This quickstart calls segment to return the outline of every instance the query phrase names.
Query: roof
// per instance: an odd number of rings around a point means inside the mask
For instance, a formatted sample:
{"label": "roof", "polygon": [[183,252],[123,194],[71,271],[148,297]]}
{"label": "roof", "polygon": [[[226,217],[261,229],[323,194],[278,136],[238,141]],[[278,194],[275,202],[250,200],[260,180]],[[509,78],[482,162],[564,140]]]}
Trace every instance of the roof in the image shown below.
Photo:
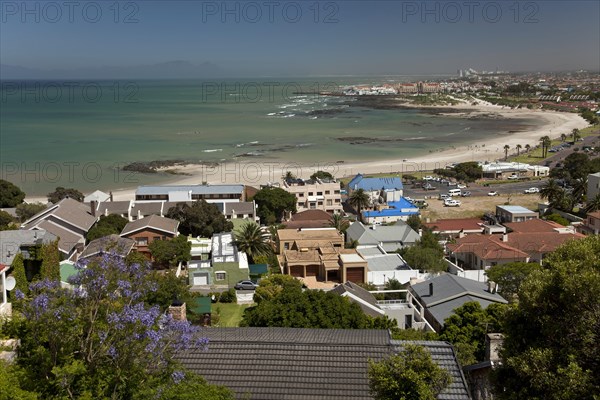
{"label": "roof", "polygon": [[113,214],[124,215],[129,215],[129,209],[132,201],[105,201],[98,204],[97,209],[97,215]]}
{"label": "roof", "polygon": [[[478,301],[484,307],[493,302],[506,304],[507,302],[503,297],[496,293],[492,293],[488,291],[488,287],[486,283],[473,280],[446,273],[426,281],[411,285],[410,290],[417,296],[420,303],[427,308],[430,312],[435,313],[436,320],[442,325],[445,319],[452,314],[454,309],[469,301]],[[430,285],[433,285],[433,294],[430,296]]]}
{"label": "roof", "polygon": [[322,240],[329,240],[338,241],[341,239],[343,239],[341,234],[334,228],[325,228],[323,229],[279,229],[277,233],[279,240],[283,241],[298,240],[305,240],[309,241]]}
{"label": "roof", "polygon": [[212,302],[210,297],[194,297],[193,299],[187,306],[190,310],[196,314],[202,314],[211,313]]}
{"label": "roof", "polygon": [[507,212],[514,214],[536,214],[537,216],[537,212],[528,209],[522,206],[514,205],[496,205],[497,209],[505,210]]}
{"label": "roof", "polygon": [[90,242],[83,251],[79,258],[87,258],[107,251],[114,252],[119,255],[124,256],[128,255],[134,247],[135,243],[134,239],[123,238],[115,234],[96,239]]}
{"label": "roof", "polygon": [[90,203],[91,201],[102,202],[106,201],[110,199],[110,195],[106,193],[99,190],[97,190],[85,196],[83,202],[86,203]]}
{"label": "roof", "polygon": [[264,274],[268,273],[268,265],[266,264],[250,264],[249,267],[249,273],[252,274]]}
{"label": "roof", "polygon": [[194,195],[215,194],[224,194],[237,193],[242,194],[244,190],[244,185],[170,185],[152,186],[139,186],[136,192],[136,196],[141,195],[147,195],[168,194],[171,192],[190,192]]}
{"label": "roof", "polygon": [[125,236],[136,232],[141,230],[150,228],[165,232],[171,234],[176,235],[179,222],[175,220],[155,215],[150,215],[150,216],[137,220],[130,222],[126,225],[121,233],[121,236]]}
{"label": "roof", "polygon": [[[143,216],[154,215],[161,215],[163,210],[163,206],[164,202],[133,202],[131,206],[130,214],[132,217],[136,217],[139,215]],[[166,208],[165,212],[169,210]]]}
{"label": "roof", "polygon": [[526,233],[557,232],[556,229],[564,229],[564,226],[552,221],[543,220],[539,219],[534,219],[526,221],[507,223],[503,224],[514,232],[522,233]]}
{"label": "roof", "polygon": [[386,314],[380,309],[374,296],[368,291],[352,282],[349,281],[335,286],[331,291],[331,292],[347,298],[351,301],[359,305],[365,314],[374,317],[379,317]]}
{"label": "roof", "polygon": [[90,207],[73,199],[65,198],[54,205],[42,211],[23,223],[22,227],[26,229],[31,229],[37,226],[40,221],[53,217],[62,220],[75,227],[87,232],[92,226],[96,222],[96,218],[92,216]]}
{"label": "roof", "polygon": [[412,215],[419,214],[418,207],[413,204],[402,197],[399,201],[391,201],[386,204],[390,207],[384,209],[378,210],[364,211],[363,215],[367,217],[375,217],[398,216],[408,216]]}
{"label": "roof", "polygon": [[[352,240],[357,240],[360,245],[375,245],[388,242],[395,243],[401,242],[405,244],[414,243],[420,239],[420,235],[404,222],[392,225],[380,226],[374,226],[370,228],[366,227],[360,222],[356,221],[350,225],[346,231],[347,237]],[[391,250],[396,250],[397,247],[393,249]]]}
{"label": "roof", "polygon": [[465,237],[457,238],[454,243],[447,244],[447,248],[454,253],[472,253],[482,260],[515,260],[528,258],[529,254],[512,245],[507,242],[502,241],[502,236],[478,234],[463,236]]}
{"label": "roof", "polygon": [[587,217],[592,217],[598,219],[600,219],[600,210],[592,212],[591,212],[587,214]]}
{"label": "roof", "polygon": [[42,230],[7,230],[5,231],[0,231],[0,264],[11,265],[14,258],[20,251],[20,248],[25,245],[38,245],[50,243],[58,239],[53,233]]}
{"label": "roof", "polygon": [[368,258],[368,271],[381,271],[404,270],[411,270],[411,269],[402,258],[399,254],[387,254],[387,255],[372,257]]}
{"label": "roof", "polygon": [[463,219],[440,219],[435,222],[431,222],[423,224],[425,226],[431,229],[436,232],[457,232],[461,231],[466,232],[470,231],[473,232],[483,232],[483,220],[476,218],[465,218]]}
{"label": "roof", "polygon": [[239,399],[296,400],[371,399],[367,374],[369,360],[378,361],[388,356],[407,343],[421,344],[431,351],[432,358],[451,373],[454,381],[439,398],[463,400],[469,399],[465,383],[461,376],[459,367],[449,344],[441,342],[401,342],[391,341],[387,330],[376,330],[312,329],[296,328],[206,328],[201,332],[208,340],[207,348],[198,347],[179,354],[178,358],[184,367],[202,376],[211,384],[223,385],[231,389]]}
{"label": "roof", "polygon": [[320,210],[308,210],[297,213],[292,215],[291,221],[325,221],[328,223],[332,219],[332,215],[326,211]]}
{"label": "roof", "polygon": [[82,243],[86,242],[83,236],[66,229],[52,221],[44,220],[38,223],[36,229],[40,229],[48,231],[54,235],[59,238],[58,245],[59,250],[69,255],[73,249],[77,244]]}
{"label": "roof", "polygon": [[374,191],[394,189],[398,190],[403,189],[403,185],[401,179],[398,177],[393,177],[384,178],[380,177],[374,178],[365,178],[362,174],[358,174],[349,182],[347,187],[354,190],[362,189],[366,191]]}
{"label": "roof", "polygon": [[224,215],[243,214],[255,215],[255,206],[254,202],[225,202],[224,205]]}

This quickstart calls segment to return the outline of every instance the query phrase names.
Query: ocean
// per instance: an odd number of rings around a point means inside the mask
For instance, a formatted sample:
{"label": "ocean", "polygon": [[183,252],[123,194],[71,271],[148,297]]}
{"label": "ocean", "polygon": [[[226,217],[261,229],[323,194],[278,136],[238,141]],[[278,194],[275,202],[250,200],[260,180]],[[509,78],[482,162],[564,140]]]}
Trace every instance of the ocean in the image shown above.
{"label": "ocean", "polygon": [[141,81],[129,80],[107,81],[1,81],[0,146],[1,177],[17,184],[29,195],[44,195],[58,186],[74,187],[85,193],[98,189],[106,191],[132,187],[142,184],[167,182],[175,178],[168,174],[133,174],[122,171],[122,167],[133,162],[147,162],[161,160],[181,160],[193,162],[271,161],[283,163],[299,163],[304,165],[407,158],[513,131],[521,130],[535,124],[536,120],[480,118],[473,119],[450,117],[416,109],[392,109],[376,106],[348,97],[315,95],[311,92],[332,90],[336,91],[348,85],[399,81],[410,79],[404,77],[258,79]]}

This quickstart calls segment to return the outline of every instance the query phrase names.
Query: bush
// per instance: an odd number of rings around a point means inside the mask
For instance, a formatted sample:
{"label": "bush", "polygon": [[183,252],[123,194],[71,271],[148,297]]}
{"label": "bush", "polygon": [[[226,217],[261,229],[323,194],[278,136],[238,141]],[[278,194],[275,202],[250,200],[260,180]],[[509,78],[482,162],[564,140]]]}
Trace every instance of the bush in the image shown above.
{"label": "bush", "polygon": [[224,303],[235,303],[237,302],[237,298],[235,289],[232,288],[227,291],[221,293],[219,298],[219,302]]}

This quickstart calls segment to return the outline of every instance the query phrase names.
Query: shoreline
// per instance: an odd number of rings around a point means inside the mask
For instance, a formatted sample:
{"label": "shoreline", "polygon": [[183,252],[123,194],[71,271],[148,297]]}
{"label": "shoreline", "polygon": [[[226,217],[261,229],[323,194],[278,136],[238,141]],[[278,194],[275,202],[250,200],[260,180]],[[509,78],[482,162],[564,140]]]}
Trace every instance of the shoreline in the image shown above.
{"label": "shoreline", "polygon": [[[305,164],[264,159],[230,162],[214,165],[187,164],[157,168],[157,172],[174,171],[173,179],[161,185],[186,185],[207,183],[212,184],[242,184],[256,187],[269,182],[278,182],[288,169],[299,178],[307,178],[318,169],[330,172],[338,179],[357,174],[393,173],[404,174],[444,167],[452,163],[470,161],[489,161],[502,160],[504,156],[504,145],[510,145],[509,155],[514,153],[517,143],[524,147],[527,143],[533,148],[539,144],[539,138],[546,135],[553,139],[563,133],[569,134],[574,128],[581,129],[590,125],[576,113],[522,109],[512,109],[479,101],[477,105],[463,103],[455,105],[436,105],[428,106],[400,103],[399,106],[425,110],[446,109],[457,110],[444,115],[450,117],[461,118],[496,114],[500,117],[521,119],[536,118],[543,120],[541,124],[525,131],[517,132],[508,132],[495,138],[488,138],[484,140],[473,138],[472,142],[412,157],[360,162],[348,162],[342,161]],[[113,201],[134,199],[137,186],[113,191]],[[46,201],[44,197],[32,196],[27,201]],[[334,156],[340,159],[344,156]]]}

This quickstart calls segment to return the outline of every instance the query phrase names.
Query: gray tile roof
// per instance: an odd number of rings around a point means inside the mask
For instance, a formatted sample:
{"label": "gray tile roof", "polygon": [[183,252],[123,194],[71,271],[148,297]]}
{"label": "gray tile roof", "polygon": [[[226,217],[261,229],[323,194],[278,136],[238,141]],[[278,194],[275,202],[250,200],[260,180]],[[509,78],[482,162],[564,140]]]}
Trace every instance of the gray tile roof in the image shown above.
{"label": "gray tile roof", "polygon": [[358,221],[352,224],[347,230],[346,233],[349,239],[358,241],[362,245],[372,245],[380,243],[389,244],[394,248],[386,251],[392,251],[403,245],[413,244],[420,238],[417,232],[404,223],[399,223],[387,226],[379,226],[368,228]]}
{"label": "gray tile roof", "polygon": [[248,214],[252,215],[255,214],[255,207],[253,202],[225,202],[225,208],[224,215],[229,216],[227,215],[240,214]]}
{"label": "gray tile roof", "polygon": [[136,242],[132,239],[119,237],[121,236],[114,234],[96,239],[90,242],[83,251],[79,258],[85,258],[93,256],[103,252],[110,251],[120,255],[125,256],[130,253]]}
{"label": "gray tile roof", "polygon": [[380,271],[403,270],[412,270],[401,257],[400,255],[396,254],[389,254],[384,256],[376,257],[371,257],[367,259],[369,271]]}
{"label": "gray tile roof", "polygon": [[73,249],[79,244],[84,244],[85,240],[83,236],[79,234],[73,232],[61,226],[50,220],[43,220],[37,224],[37,228],[45,230],[51,233],[59,238],[58,247],[61,251],[69,255]]}
{"label": "gray tile roof", "polygon": [[11,265],[15,255],[19,253],[22,246],[37,245],[51,243],[58,238],[53,234],[44,230],[7,230],[5,231],[0,231],[0,264]]}
{"label": "gray tile roof", "polygon": [[193,194],[225,194],[236,193],[242,194],[244,189],[244,185],[164,185],[160,186],[140,186],[136,191],[136,195],[167,194],[171,192],[183,192],[181,191],[190,192]]}
{"label": "gray tile roof", "polygon": [[26,229],[31,229],[38,225],[40,221],[48,218],[51,216],[62,220],[75,227],[87,232],[92,226],[96,222],[96,218],[92,216],[90,206],[69,198],[65,198],[56,204],[42,211],[31,218],[22,225]]}
{"label": "gray tile roof", "polygon": [[380,317],[386,314],[382,311],[380,312],[376,311],[380,309],[375,298],[371,293],[354,283],[350,282],[346,282],[335,287],[330,291],[339,295],[344,295],[346,292],[352,296],[344,296],[351,301],[357,303],[361,308],[365,314],[374,317]]}
{"label": "gray tile roof", "polygon": [[[197,348],[177,355],[184,367],[206,378],[209,383],[224,385],[233,390],[237,398],[253,400],[321,400],[370,399],[367,372],[369,359],[377,361],[390,355],[405,342],[392,342],[387,331],[379,330],[303,329],[299,328],[205,328],[201,333],[209,339],[208,348]],[[418,342],[427,348],[431,347],[432,357],[452,374],[453,382],[443,399],[469,400],[464,379],[458,379],[459,367],[449,345],[442,342]]]}
{"label": "gray tile roof", "polygon": [[163,202],[134,202],[131,207],[130,214],[131,217],[137,217],[138,215],[142,216],[156,215],[160,216],[162,212],[163,206]]}
{"label": "gray tile roof", "polygon": [[471,399],[466,380],[458,363],[453,347],[448,342],[434,341],[397,341],[393,340],[391,343],[396,353],[402,350],[406,344],[413,344],[420,345],[427,349],[431,355],[433,361],[449,372],[451,376],[451,384],[441,392],[436,398],[440,400],[469,400]]}
{"label": "gray tile roof", "polygon": [[129,215],[129,209],[132,201],[105,201],[107,202],[102,202],[98,204],[97,209],[97,215],[103,215],[107,214],[109,215],[113,214],[124,215]]}
{"label": "gray tile roof", "polygon": [[177,234],[177,230],[179,223],[179,221],[163,217],[156,215],[150,215],[150,216],[137,220],[128,223],[124,228],[120,235],[125,236],[143,229],[149,228],[153,228],[168,233],[175,235]]}

